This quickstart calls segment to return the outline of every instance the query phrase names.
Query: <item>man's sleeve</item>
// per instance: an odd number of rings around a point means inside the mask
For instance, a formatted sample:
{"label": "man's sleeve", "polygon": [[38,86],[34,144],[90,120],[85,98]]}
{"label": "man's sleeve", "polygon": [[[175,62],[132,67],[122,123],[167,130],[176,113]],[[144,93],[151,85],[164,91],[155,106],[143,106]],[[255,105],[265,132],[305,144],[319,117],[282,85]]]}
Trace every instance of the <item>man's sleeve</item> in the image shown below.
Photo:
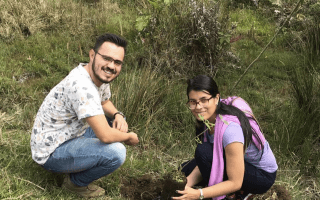
{"label": "man's sleeve", "polygon": [[73,81],[72,86],[69,90],[68,96],[72,106],[77,115],[79,120],[85,118],[98,115],[104,114],[99,94],[96,88],[92,87],[90,87],[84,83],[80,83],[80,81]]}
{"label": "man's sleeve", "polygon": [[103,84],[99,89],[100,96],[101,100],[101,102],[108,100],[111,98],[111,94],[110,85],[108,84]]}

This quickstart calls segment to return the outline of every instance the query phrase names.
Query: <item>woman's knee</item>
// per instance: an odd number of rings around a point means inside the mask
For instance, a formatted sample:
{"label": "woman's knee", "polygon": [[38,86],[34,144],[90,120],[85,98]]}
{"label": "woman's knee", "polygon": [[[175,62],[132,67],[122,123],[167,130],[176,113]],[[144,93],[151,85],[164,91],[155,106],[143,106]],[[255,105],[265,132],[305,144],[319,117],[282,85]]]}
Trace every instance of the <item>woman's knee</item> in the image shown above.
{"label": "woman's knee", "polygon": [[199,159],[203,160],[212,159],[213,150],[213,146],[209,143],[205,142],[206,143],[198,144],[195,151],[195,156],[196,160],[200,160]]}
{"label": "woman's knee", "polygon": [[269,173],[255,167],[249,163],[245,161],[245,173],[243,182],[241,190],[247,191],[251,193],[257,194],[261,194],[267,192],[271,187],[274,184],[276,176],[276,172],[274,173]]}

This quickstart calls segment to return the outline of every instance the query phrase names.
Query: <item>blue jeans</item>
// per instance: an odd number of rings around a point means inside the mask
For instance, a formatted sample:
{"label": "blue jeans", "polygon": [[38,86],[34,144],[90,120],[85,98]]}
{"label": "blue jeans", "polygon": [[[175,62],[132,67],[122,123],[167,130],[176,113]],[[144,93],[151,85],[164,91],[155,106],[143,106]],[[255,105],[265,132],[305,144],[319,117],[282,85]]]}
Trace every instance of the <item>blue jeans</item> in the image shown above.
{"label": "blue jeans", "polygon": [[71,181],[78,186],[86,186],[95,180],[96,180],[111,173],[121,166],[124,162],[126,157],[126,149],[123,144],[118,142],[109,144],[104,143],[99,140],[96,136],[91,128],[89,127],[83,136],[70,140],[65,142],[61,145],[51,154],[49,158],[43,166],[46,169],[52,172],[59,173],[69,173]]}

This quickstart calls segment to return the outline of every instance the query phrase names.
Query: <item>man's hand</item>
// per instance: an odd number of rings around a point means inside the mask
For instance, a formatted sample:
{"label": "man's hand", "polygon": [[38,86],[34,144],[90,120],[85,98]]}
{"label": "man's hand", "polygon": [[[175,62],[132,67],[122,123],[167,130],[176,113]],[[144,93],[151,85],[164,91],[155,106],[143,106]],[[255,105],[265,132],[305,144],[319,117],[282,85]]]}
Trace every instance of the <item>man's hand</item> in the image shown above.
{"label": "man's hand", "polygon": [[123,132],[127,133],[128,131],[128,125],[126,121],[122,115],[118,114],[116,116],[115,114],[115,119],[113,121],[113,128],[114,128],[122,132]]}
{"label": "man's hand", "polygon": [[130,138],[126,141],[124,143],[128,145],[136,145],[139,141],[137,134],[133,132],[131,132],[127,134],[130,134]]}

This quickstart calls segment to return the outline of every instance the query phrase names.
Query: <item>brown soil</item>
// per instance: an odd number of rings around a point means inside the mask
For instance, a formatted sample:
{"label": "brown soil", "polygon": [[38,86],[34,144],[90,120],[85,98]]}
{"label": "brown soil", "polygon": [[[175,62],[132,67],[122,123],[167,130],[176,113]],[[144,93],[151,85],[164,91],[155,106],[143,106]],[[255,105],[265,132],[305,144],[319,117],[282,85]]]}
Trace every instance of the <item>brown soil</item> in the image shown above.
{"label": "brown soil", "polygon": [[288,191],[284,186],[278,185],[273,185],[265,194],[257,195],[257,198],[255,199],[262,200],[268,199],[273,200],[291,200],[292,198]]}
{"label": "brown soil", "polygon": [[183,190],[187,180],[181,181],[183,182],[178,182],[172,179],[171,175],[165,175],[163,179],[159,179],[155,180],[149,175],[145,175],[137,179],[123,179],[122,182],[123,185],[120,190],[122,195],[128,199],[133,200],[166,200],[173,196],[180,196],[174,191],[179,190]]}
{"label": "brown soil", "polygon": [[[180,195],[174,191],[178,190],[183,190],[187,180],[180,182],[173,180],[171,175],[165,175],[164,178],[155,180],[151,175],[144,175],[139,178],[123,179],[122,182],[122,186],[120,190],[122,196],[130,200],[169,200],[173,196],[178,196]],[[264,194],[255,196],[255,199],[260,200],[268,199],[273,200],[290,200],[292,199],[289,193],[284,186],[278,185],[273,185],[269,191]]]}

